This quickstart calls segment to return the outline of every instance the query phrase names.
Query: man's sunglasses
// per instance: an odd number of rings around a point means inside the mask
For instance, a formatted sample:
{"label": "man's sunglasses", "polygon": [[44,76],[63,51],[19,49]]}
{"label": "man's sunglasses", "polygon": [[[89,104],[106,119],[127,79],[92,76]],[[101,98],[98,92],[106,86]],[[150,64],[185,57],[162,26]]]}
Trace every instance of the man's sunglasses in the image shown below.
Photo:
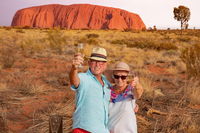
{"label": "man's sunglasses", "polygon": [[124,75],[120,76],[118,75],[114,75],[112,76],[116,79],[122,78],[120,79],[124,80],[128,77]]}

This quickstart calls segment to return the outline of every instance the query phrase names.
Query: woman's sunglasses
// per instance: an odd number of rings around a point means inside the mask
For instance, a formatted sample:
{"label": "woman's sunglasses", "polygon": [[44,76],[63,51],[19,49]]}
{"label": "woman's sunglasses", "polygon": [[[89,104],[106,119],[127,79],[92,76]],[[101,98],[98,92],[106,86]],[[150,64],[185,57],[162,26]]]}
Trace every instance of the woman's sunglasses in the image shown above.
{"label": "woman's sunglasses", "polygon": [[120,76],[118,75],[114,75],[112,76],[116,79],[122,78],[120,79],[124,80],[128,77],[124,75]]}

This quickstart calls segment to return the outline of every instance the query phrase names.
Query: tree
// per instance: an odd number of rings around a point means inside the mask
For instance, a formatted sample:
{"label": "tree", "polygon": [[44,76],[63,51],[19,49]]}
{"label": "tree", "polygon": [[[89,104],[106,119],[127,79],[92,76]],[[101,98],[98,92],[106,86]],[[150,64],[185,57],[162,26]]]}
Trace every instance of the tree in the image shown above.
{"label": "tree", "polygon": [[186,29],[188,26],[188,22],[190,18],[190,9],[184,6],[180,6],[177,8],[175,7],[173,12],[174,14],[174,19],[176,19],[176,20],[181,22],[181,29],[185,29],[184,28]]}

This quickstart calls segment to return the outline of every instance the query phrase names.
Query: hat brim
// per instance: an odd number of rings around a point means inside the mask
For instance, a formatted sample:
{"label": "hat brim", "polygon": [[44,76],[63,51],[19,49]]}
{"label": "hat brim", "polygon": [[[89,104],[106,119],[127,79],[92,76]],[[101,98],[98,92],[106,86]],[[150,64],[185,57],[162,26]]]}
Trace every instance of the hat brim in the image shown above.
{"label": "hat brim", "polygon": [[126,69],[120,68],[115,68],[117,69],[112,69],[112,71],[125,71],[129,72],[131,71]]}
{"label": "hat brim", "polygon": [[107,59],[102,58],[98,57],[89,57],[89,59],[100,61],[104,61],[107,62]]}

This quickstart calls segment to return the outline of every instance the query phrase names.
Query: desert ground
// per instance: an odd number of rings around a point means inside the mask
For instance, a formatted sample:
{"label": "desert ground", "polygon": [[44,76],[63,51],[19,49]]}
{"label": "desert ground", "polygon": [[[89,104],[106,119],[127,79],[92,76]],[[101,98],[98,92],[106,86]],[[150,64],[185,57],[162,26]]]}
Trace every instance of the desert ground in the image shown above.
{"label": "desert ground", "polygon": [[32,29],[28,27],[21,28],[19,27],[0,27],[0,133],[49,133],[49,117],[53,115],[61,115],[63,119],[63,129],[65,133],[71,133],[72,116],[75,106],[74,100],[76,95],[70,88],[68,73],[70,69],[73,56],[77,51],[77,44],[84,43],[84,48],[85,60],[83,66],[80,71],[87,71],[87,59],[92,48],[98,46],[104,47],[108,53],[108,69],[105,73],[110,80],[110,70],[115,62],[120,61],[126,62],[130,65],[132,72],[130,75],[130,80],[132,75],[137,74],[145,90],[141,98],[137,102],[139,109],[137,116],[138,127],[139,133],[199,133],[200,129],[200,84],[199,80],[200,76],[200,30],[147,30],[141,31],[127,30],[123,31],[115,30],[67,30],[58,28],[46,29]]}

